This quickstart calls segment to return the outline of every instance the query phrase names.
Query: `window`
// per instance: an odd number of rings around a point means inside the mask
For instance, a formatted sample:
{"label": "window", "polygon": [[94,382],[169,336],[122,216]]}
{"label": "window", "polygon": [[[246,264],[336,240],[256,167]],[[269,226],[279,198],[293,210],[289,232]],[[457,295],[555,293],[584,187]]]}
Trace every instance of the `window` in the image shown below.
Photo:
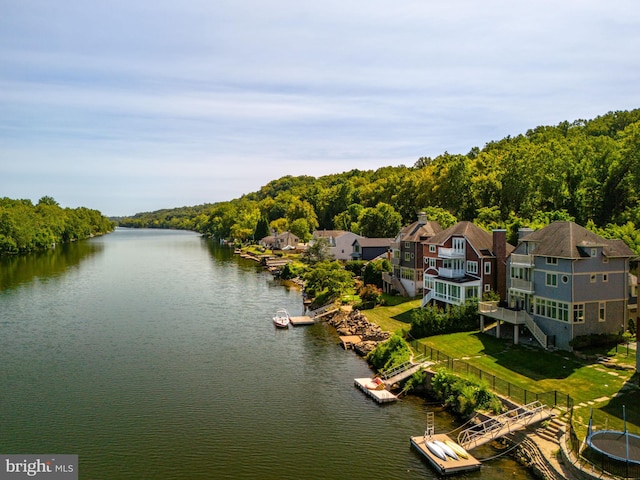
{"label": "window", "polygon": [[[535,314],[541,316],[560,321],[567,322],[569,321],[569,304],[550,299],[535,297]],[[575,314],[575,308],[574,310],[574,316]]]}
{"label": "window", "polygon": [[546,276],[546,285],[548,286],[557,287],[557,274],[547,273]]}
{"label": "window", "polygon": [[405,252],[404,256],[404,260],[405,262],[409,262],[410,260],[410,252]]}
{"label": "window", "polygon": [[568,283],[569,277],[566,275],[562,275],[561,279],[564,284]]}
{"label": "window", "polygon": [[602,274],[602,282],[608,282],[608,274]]}
{"label": "window", "polygon": [[597,280],[596,274],[591,274],[590,279],[590,283],[596,283],[596,279]]}
{"label": "window", "polygon": [[606,305],[604,302],[600,302],[602,303],[599,303],[599,309],[598,318],[599,322],[604,322],[606,319]]}
{"label": "window", "polygon": [[478,287],[476,286],[467,286],[465,292],[465,299],[478,298]]}
{"label": "window", "polygon": [[396,249],[393,249],[393,258],[395,259],[399,259],[401,254],[400,250]]}
{"label": "window", "polygon": [[411,247],[411,243],[409,242],[405,242],[405,249],[410,249]]}
{"label": "window", "polygon": [[478,274],[478,262],[476,261],[467,261],[466,265],[466,269],[467,273],[472,274]]}
{"label": "window", "polygon": [[436,251],[436,245],[429,245],[429,252],[431,253],[435,253]]}
{"label": "window", "polygon": [[546,264],[549,265],[557,265],[558,263],[558,259],[555,257],[547,257],[546,260]]}
{"label": "window", "polygon": [[464,251],[465,243],[465,239],[463,238],[454,237],[453,240],[453,250],[456,251]]}
{"label": "window", "polygon": [[491,284],[485,284],[484,287],[484,291],[486,292],[490,292],[491,290]]}
{"label": "window", "polygon": [[401,271],[401,277],[404,279],[409,280],[413,280],[414,278],[414,272],[412,269],[406,268],[402,268]]}
{"label": "window", "polygon": [[484,274],[487,275],[491,274],[491,263],[488,261],[484,263]]}
{"label": "window", "polygon": [[584,323],[584,304],[575,304],[573,307],[573,322],[576,323]]}
{"label": "window", "polygon": [[424,278],[424,288],[429,290],[433,289],[434,285],[434,277],[429,275],[426,275]]}
{"label": "window", "polygon": [[602,258],[602,263],[609,263],[609,258],[604,256]]}
{"label": "window", "polygon": [[592,247],[590,256],[592,257],[596,257],[597,255],[597,248],[593,248]]}
{"label": "window", "polygon": [[436,263],[437,259],[435,258],[429,258],[429,266],[430,268],[434,268],[436,267]]}

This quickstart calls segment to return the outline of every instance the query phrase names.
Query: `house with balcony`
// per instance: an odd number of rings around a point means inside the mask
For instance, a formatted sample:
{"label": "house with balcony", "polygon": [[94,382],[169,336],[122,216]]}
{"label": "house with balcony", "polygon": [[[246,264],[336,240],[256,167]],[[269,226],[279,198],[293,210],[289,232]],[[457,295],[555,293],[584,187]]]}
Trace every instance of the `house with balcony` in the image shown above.
{"label": "house with balcony", "polygon": [[344,261],[351,260],[352,248],[353,242],[357,239],[362,239],[363,237],[354,233],[341,230],[316,230],[313,233],[311,242],[315,241],[320,238],[324,238],[327,239],[329,246],[329,253],[334,259]]}
{"label": "house with balcony", "polygon": [[564,350],[571,350],[570,342],[576,337],[593,334],[614,334],[626,330],[629,312],[630,281],[629,268],[631,259],[635,257],[634,253],[623,241],[606,239],[572,222],[555,222],[539,230],[521,236],[518,246],[507,258],[507,308],[484,304],[480,305],[481,329],[486,316],[497,321],[498,332],[503,321],[514,325],[514,343],[518,343],[518,333],[524,326],[544,348],[553,347]]}
{"label": "house with balcony", "polygon": [[443,230],[438,222],[430,221],[424,212],[420,212],[416,221],[402,228],[391,244],[391,261],[393,269],[391,273],[383,273],[383,292],[390,293],[396,291],[402,295],[411,297],[422,295],[424,266],[423,257],[423,242],[431,238]]}
{"label": "house with balcony", "polygon": [[423,306],[433,302],[440,305],[460,305],[472,298],[481,299],[484,292],[494,291],[500,295],[501,299],[506,297],[506,258],[515,248],[507,243],[505,230],[495,230],[490,233],[467,221],[462,221],[423,242],[424,284]]}

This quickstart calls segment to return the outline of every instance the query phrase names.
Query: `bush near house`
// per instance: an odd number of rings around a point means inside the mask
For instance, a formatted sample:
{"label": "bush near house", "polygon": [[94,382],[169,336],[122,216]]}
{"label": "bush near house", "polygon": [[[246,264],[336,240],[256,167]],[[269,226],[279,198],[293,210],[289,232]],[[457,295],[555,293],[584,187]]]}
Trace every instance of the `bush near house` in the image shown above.
{"label": "bush near house", "polygon": [[473,414],[476,410],[489,410],[496,414],[501,412],[503,408],[502,404],[497,396],[490,390],[489,386],[486,382],[473,378],[464,378],[445,370],[438,370],[432,378],[431,387],[433,392],[438,399],[444,401],[446,405],[456,413],[464,417],[468,417]]}
{"label": "bush near house", "polygon": [[436,306],[429,306],[420,309],[416,309],[411,312],[411,328],[408,334],[413,338],[422,338],[430,336],[456,332],[477,330],[479,328],[478,305],[477,300],[471,300],[460,306],[448,306],[445,310]]}

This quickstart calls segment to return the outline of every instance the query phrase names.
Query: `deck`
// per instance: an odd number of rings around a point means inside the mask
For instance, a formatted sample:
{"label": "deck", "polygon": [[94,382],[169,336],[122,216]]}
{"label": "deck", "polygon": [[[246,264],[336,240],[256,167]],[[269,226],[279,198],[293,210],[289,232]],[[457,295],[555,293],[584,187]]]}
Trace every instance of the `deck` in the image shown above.
{"label": "deck", "polygon": [[[439,474],[444,475],[449,475],[476,470],[480,469],[482,463],[467,452],[468,458],[460,458],[457,460],[447,457],[447,460],[443,460],[435,455],[427,448],[424,435],[416,436],[410,438],[411,445],[424,457]],[[446,434],[436,434],[429,437],[430,439],[439,440],[443,442],[452,441]]]}
{"label": "deck", "polygon": [[380,404],[385,403],[395,402],[398,397],[385,389],[379,390],[374,390],[367,388],[367,385],[371,384],[373,379],[369,378],[357,378],[353,380],[356,387],[357,387]]}

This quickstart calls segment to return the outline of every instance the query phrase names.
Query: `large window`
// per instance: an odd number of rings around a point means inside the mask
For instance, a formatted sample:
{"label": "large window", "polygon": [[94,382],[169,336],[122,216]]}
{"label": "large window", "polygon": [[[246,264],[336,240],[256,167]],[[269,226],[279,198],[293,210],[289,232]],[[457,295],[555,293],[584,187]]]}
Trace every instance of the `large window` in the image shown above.
{"label": "large window", "polygon": [[569,304],[550,299],[535,297],[535,313],[537,315],[565,322],[569,322]]}
{"label": "large window", "polygon": [[546,276],[546,285],[548,286],[557,287],[557,274],[547,273]]}
{"label": "large window", "polygon": [[599,305],[599,310],[598,319],[600,322],[604,322],[606,319],[606,305],[604,302],[600,302]]}
{"label": "large window", "polygon": [[402,268],[401,271],[401,277],[404,279],[409,280],[413,280],[414,278],[414,270],[412,269],[406,268]]}
{"label": "large window", "polygon": [[487,260],[484,264],[484,274],[486,275],[490,275],[491,273],[491,263],[488,261]]}

